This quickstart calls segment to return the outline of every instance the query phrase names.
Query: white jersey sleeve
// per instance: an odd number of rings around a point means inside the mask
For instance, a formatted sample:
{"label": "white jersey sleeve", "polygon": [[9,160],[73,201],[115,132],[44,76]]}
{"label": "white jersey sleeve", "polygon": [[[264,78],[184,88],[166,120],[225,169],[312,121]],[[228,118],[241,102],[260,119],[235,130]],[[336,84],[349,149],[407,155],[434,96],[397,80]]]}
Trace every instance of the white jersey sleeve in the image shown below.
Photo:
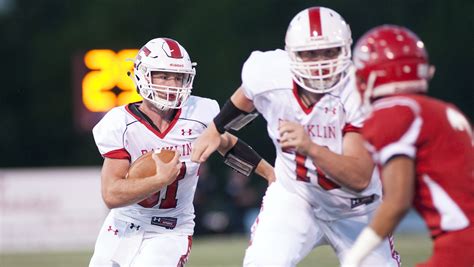
{"label": "white jersey sleeve", "polygon": [[346,121],[346,126],[344,132],[362,128],[364,120],[366,115],[362,106],[362,102],[360,94],[357,90],[354,73],[352,69],[349,73],[350,77],[347,81],[347,85],[341,88],[342,92],[339,93],[344,109]]}
{"label": "white jersey sleeve", "polygon": [[199,120],[207,126],[212,122],[215,116],[219,113],[220,109],[219,105],[217,101],[212,99],[196,96],[191,96],[187,101],[186,106],[188,107],[185,109],[183,109],[183,117],[187,117],[191,120]]}
{"label": "white jersey sleeve", "polygon": [[246,97],[253,101],[256,96],[270,90],[292,88],[292,81],[287,52],[280,49],[264,52],[258,51],[254,51],[246,61],[243,66],[241,76],[244,93]]}
{"label": "white jersey sleeve", "polygon": [[124,134],[126,130],[127,125],[125,111],[122,107],[117,107],[109,111],[99,122],[93,129],[93,135],[97,146],[102,156],[106,157],[128,159],[130,160],[130,156],[125,149],[124,138]]}
{"label": "white jersey sleeve", "polygon": [[212,122],[215,116],[220,112],[220,108],[218,102],[215,100],[211,100],[211,102],[209,106],[209,111],[211,116],[210,117],[210,121],[206,124],[208,125]]}

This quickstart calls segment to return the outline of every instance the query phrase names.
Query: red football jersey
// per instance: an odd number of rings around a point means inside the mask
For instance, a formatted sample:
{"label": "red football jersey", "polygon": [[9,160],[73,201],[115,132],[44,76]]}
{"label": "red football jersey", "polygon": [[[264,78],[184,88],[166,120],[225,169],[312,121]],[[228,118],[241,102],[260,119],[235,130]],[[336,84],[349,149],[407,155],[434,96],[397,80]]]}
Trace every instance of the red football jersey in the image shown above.
{"label": "red football jersey", "polygon": [[399,155],[404,155],[414,159],[416,163],[416,183],[414,205],[425,221],[433,237],[445,231],[451,231],[463,229],[474,223],[474,161],[472,131],[471,125],[466,118],[454,105],[422,95],[399,95],[378,100],[374,104],[372,113],[365,123],[362,133],[368,142],[368,146],[376,163],[381,167],[393,157]]}

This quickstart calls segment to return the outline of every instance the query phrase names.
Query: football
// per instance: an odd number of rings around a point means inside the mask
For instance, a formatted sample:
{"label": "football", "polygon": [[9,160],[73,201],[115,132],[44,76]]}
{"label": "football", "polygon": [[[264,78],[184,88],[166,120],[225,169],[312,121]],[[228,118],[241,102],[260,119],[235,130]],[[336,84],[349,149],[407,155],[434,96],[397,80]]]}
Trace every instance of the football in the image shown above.
{"label": "football", "polygon": [[[144,154],[134,161],[130,167],[126,178],[130,179],[134,179],[148,177],[156,174],[156,165],[152,157],[154,151],[151,151]],[[170,162],[173,158],[175,154],[175,151],[162,149],[158,154],[158,158],[165,163]]]}

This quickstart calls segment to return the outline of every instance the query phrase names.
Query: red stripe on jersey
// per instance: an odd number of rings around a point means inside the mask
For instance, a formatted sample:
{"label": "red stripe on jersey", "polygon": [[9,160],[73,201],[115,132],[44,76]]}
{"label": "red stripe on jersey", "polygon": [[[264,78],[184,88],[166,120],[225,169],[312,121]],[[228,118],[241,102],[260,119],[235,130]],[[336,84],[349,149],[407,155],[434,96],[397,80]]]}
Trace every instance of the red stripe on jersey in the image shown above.
{"label": "red stripe on jersey", "polygon": [[303,111],[307,114],[311,113],[312,110],[314,106],[317,102],[310,106],[311,107],[306,107],[306,105],[304,104],[299,96],[297,88],[298,88],[298,86],[294,81],[293,84],[293,94],[299,105]]}
{"label": "red stripe on jersey", "polygon": [[181,58],[183,57],[181,51],[177,42],[171,39],[167,38],[163,38],[166,42],[169,48],[171,53],[171,57],[174,58]]}
{"label": "red stripe on jersey", "polygon": [[320,8],[311,8],[308,10],[309,20],[310,32],[310,36],[322,36],[322,29],[320,13]]}
{"label": "red stripe on jersey", "polygon": [[346,124],[342,130],[343,131],[343,135],[344,135],[349,132],[354,132],[359,133],[361,132],[361,128],[359,127],[357,127],[351,124]]}
{"label": "red stripe on jersey", "polygon": [[395,250],[394,239],[394,238],[392,234],[391,234],[387,236],[387,238],[389,242],[391,252],[392,256],[392,259],[396,261],[398,267],[402,266],[401,265],[401,258],[399,252]]}
{"label": "red stripe on jersey", "polygon": [[131,157],[129,153],[123,148],[119,149],[118,149],[110,151],[104,154],[103,153],[103,157],[114,159],[126,159],[130,161],[131,159]]}
{"label": "red stripe on jersey", "polygon": [[136,103],[132,103],[126,106],[125,107],[125,108],[129,114],[130,114],[147,128],[157,136],[162,139],[170,132],[179,119],[181,113],[181,109],[178,109],[173,119],[169,124],[168,128],[165,131],[161,132],[157,130],[144,119],[137,115],[133,112],[130,109],[129,105],[132,105]]}
{"label": "red stripe on jersey", "polygon": [[185,254],[181,256],[179,261],[177,265],[177,267],[184,267],[186,263],[188,260],[190,253],[192,245],[192,236],[188,236],[188,246],[186,254]]}

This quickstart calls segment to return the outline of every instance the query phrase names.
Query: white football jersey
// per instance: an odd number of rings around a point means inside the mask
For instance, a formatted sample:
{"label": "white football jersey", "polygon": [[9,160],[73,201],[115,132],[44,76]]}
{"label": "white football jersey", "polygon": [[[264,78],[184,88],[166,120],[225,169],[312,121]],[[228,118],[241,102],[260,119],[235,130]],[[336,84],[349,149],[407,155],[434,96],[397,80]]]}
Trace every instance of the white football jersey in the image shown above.
{"label": "white football jersey", "polygon": [[267,129],[276,149],[275,171],[277,179],[286,189],[299,195],[311,204],[314,208],[316,216],[324,220],[328,220],[357,215],[366,213],[377,207],[373,204],[380,201],[381,191],[381,183],[375,171],[370,186],[359,194],[339,185],[321,171],[310,159],[291,150],[283,151],[279,143],[279,136],[278,129],[280,120],[287,120],[296,122],[303,125],[313,142],[326,147],[336,153],[343,154],[343,137],[346,132],[359,131],[363,124],[364,116],[360,106],[361,104],[360,97],[355,87],[355,82],[352,70],[351,77],[344,86],[327,94],[310,108],[306,108],[302,103],[296,91],[296,86],[293,81],[289,67],[289,59],[286,51],[278,50],[263,52],[257,51],[253,52],[244,65],[242,72],[242,83],[245,95],[252,100],[256,108],[263,116],[267,122]]}
{"label": "white football jersey", "polygon": [[172,230],[189,235],[193,233],[194,225],[194,213],[193,200],[198,178],[199,164],[192,162],[190,158],[191,154],[191,145],[219,112],[219,104],[214,100],[195,96],[191,96],[177,114],[166,131],[161,132],[154,128],[135,111],[138,104],[134,103],[114,108],[108,112],[94,128],[93,133],[98,148],[103,157],[129,159],[131,163],[146,152],[165,148],[179,151],[181,155],[180,160],[182,164],[181,172],[175,182],[149,198],[137,204],[111,210],[115,217],[130,222],[135,222],[142,227],[158,232],[168,232]]}

